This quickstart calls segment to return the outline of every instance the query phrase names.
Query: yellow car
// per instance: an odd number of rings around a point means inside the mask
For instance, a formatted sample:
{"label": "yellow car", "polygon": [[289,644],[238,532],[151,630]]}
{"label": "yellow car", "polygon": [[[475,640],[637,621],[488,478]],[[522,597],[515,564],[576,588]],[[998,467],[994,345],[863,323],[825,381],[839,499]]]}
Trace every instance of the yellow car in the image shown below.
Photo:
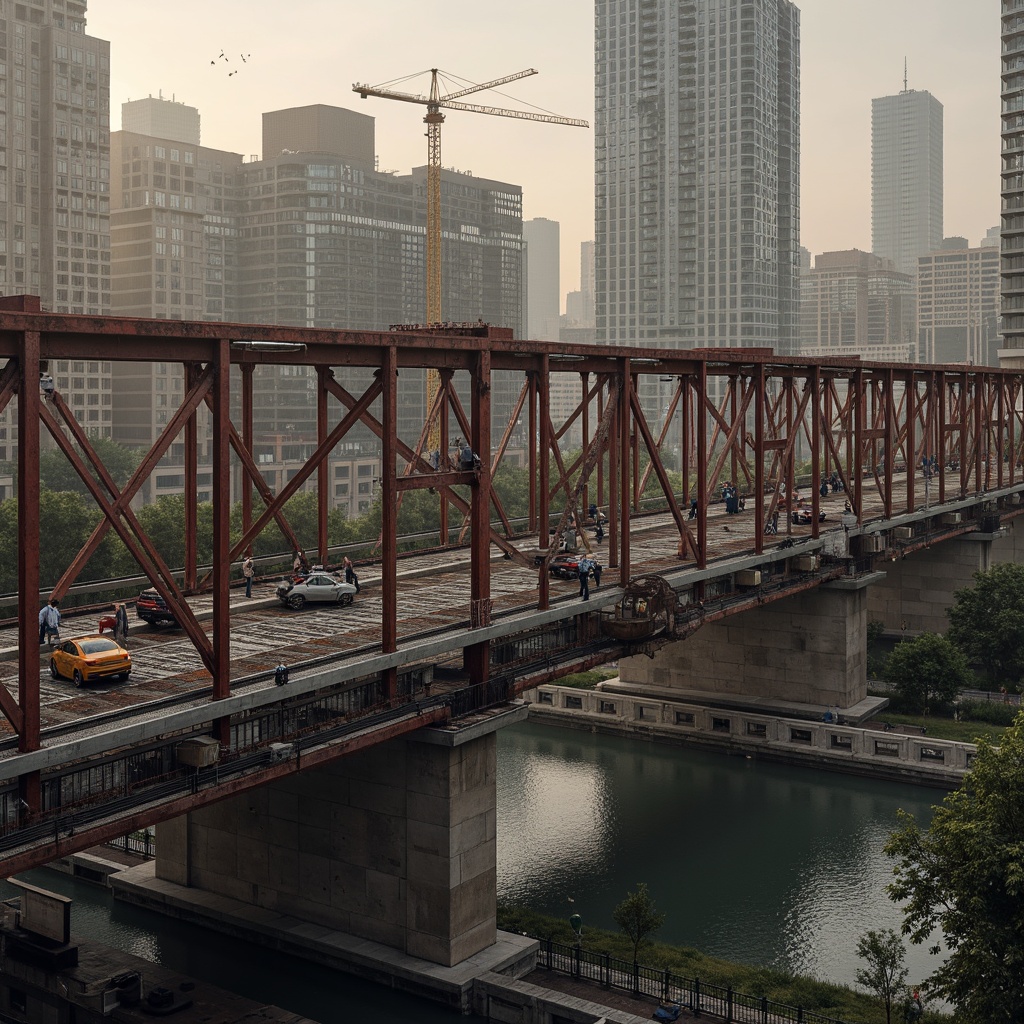
{"label": "yellow car", "polygon": [[85,682],[108,678],[128,680],[131,669],[131,657],[128,651],[106,636],[93,635],[64,641],[53,651],[49,665],[52,679],[70,678],[78,688]]}

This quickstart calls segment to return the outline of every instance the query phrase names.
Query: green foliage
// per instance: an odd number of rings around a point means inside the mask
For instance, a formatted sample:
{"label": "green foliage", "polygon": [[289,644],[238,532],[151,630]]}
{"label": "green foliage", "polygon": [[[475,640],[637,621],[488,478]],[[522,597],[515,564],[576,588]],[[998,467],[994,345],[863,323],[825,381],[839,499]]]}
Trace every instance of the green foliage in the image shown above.
{"label": "green foliage", "polygon": [[[734,990],[759,997],[763,996],[788,1005],[814,1009],[824,1015],[860,1024],[883,1024],[884,1015],[876,999],[848,987],[792,974],[782,969],[733,963],[706,955],[695,949],[652,942],[643,951],[644,966],[661,971],[667,970],[684,977],[700,979],[703,984],[731,986]],[[570,945],[576,941],[567,918],[550,917],[524,907],[498,904],[498,928]],[[627,962],[631,959],[632,944],[622,933],[599,929],[588,924],[584,933],[586,950],[591,953],[604,954]]]}
{"label": "green foliage", "polygon": [[1009,679],[1018,683],[1024,676],[1024,565],[1008,562],[974,574],[975,586],[957,591],[954,596],[954,604],[948,611],[950,626],[946,636],[965,653],[972,663],[981,665],[991,680]]}
{"label": "green foliage", "polygon": [[958,790],[947,795],[925,831],[906,813],[898,830],[891,835],[884,850],[895,860],[894,881],[889,887],[890,897],[903,905],[903,931],[914,943],[930,942],[938,931],[950,955],[927,981],[929,988],[952,1003],[964,1024],[1018,1024],[1024,1017],[1024,769],[1024,715],[1019,715],[997,748],[982,739],[974,765]]}
{"label": "green foliage", "polygon": [[881,721],[896,725],[913,725],[925,727],[928,737],[971,743],[977,742],[979,737],[984,736],[994,743],[998,743],[1004,728],[982,722],[964,721],[962,714],[960,720],[942,715],[927,716],[893,713],[889,708],[875,716],[875,722]]}
{"label": "green foliage", "polygon": [[905,952],[901,938],[891,928],[880,931],[869,930],[860,937],[857,944],[857,955],[866,965],[856,971],[856,981],[874,993],[884,1005],[887,1024],[891,1021],[893,1004],[906,981],[908,972],[905,966]]}
{"label": "green foliage", "polygon": [[557,685],[570,688],[593,690],[600,682],[617,676],[617,671],[597,669],[571,674],[555,680]]}
{"label": "green foliage", "polygon": [[613,909],[613,917],[616,923],[629,939],[632,944],[633,954],[633,963],[637,962],[639,948],[647,941],[648,936],[654,933],[664,924],[665,915],[657,911],[649,894],[646,883],[639,883],[636,889],[626,895],[624,900]]}
{"label": "green foliage", "polygon": [[996,700],[991,701],[977,700],[961,700],[958,705],[961,720],[972,722],[980,722],[1000,726],[1008,726],[1012,724],[1020,710],[1019,706],[1006,703]]}
{"label": "green foliage", "polygon": [[[48,490],[60,492],[73,492],[89,496],[88,488],[62,451],[55,448],[41,453],[39,463],[41,485]],[[89,443],[119,488],[123,487],[140,462],[140,452],[104,438],[91,438]],[[92,465],[77,444],[75,450],[87,465]],[[91,470],[93,478],[98,479],[96,472]]]}
{"label": "green foliage", "polygon": [[960,691],[969,684],[970,676],[966,658],[947,638],[933,633],[925,633],[915,639],[897,644],[888,658],[885,670],[885,679],[906,702],[924,714],[952,705]]}
{"label": "green foliage", "polygon": [[884,676],[887,657],[884,649],[883,638],[885,623],[879,620],[872,620],[867,623],[867,669],[869,677],[876,678]]}

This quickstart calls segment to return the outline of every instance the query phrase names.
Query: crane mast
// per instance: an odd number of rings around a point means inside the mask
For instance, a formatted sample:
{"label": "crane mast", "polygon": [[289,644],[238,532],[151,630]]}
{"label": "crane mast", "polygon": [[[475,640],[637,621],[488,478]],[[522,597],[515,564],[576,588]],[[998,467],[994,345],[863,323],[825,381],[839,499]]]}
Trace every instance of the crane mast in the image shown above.
{"label": "crane mast", "polygon": [[[530,112],[458,102],[461,97],[503,85],[539,73],[533,69],[527,69],[484,83],[442,93],[438,77],[440,71],[431,68],[431,84],[428,96],[357,83],[351,88],[364,99],[370,96],[426,105],[425,121],[428,144],[426,190],[426,322],[428,327],[437,327],[442,321],[441,225],[441,127],[445,119],[443,108],[536,121],[584,127],[590,127],[587,121],[555,115]],[[440,382],[438,371],[430,369],[427,376],[427,411],[433,409]],[[439,430],[435,422],[430,428],[429,443],[431,452],[438,448]]]}

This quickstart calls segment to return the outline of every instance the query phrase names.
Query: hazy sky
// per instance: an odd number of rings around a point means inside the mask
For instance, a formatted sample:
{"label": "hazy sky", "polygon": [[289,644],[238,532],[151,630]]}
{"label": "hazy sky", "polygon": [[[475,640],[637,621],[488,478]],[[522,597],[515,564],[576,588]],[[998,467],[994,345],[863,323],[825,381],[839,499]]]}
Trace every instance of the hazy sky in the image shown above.
{"label": "hazy sky", "polygon": [[[347,0],[179,0],[170,6],[149,0],[89,0],[88,33],[111,41],[111,127],[119,127],[121,102],[160,93],[200,108],[203,145],[249,154],[260,154],[262,111],[314,103],[347,106],[376,117],[376,148],[382,169],[406,171],[427,161],[421,107],[380,99],[362,100],[350,90],[354,82],[380,84],[436,67],[461,79],[482,83],[530,67],[541,73],[502,90],[515,101],[487,92],[466,99],[496,106],[530,107],[593,121],[593,0],[443,0],[381,0],[375,5]],[[798,0],[801,16],[802,169],[801,242],[813,253],[844,248],[870,249],[870,99],[901,91],[905,56],[910,88],[930,91],[945,107],[945,235],[964,235],[975,245],[999,217],[999,0]],[[593,237],[593,130],[449,111],[442,133],[442,164],[523,186],[525,218],[546,217],[561,222],[562,294],[579,286],[579,242]],[[430,75],[421,75],[402,88],[425,93]]]}

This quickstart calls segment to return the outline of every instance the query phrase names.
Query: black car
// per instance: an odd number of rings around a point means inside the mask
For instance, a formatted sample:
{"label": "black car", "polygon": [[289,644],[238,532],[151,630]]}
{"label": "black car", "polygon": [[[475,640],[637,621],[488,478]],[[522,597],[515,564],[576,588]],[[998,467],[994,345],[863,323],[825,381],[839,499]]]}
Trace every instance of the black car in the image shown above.
{"label": "black car", "polygon": [[176,618],[167,605],[163,598],[155,588],[149,588],[140,593],[136,602],[136,612],[138,617],[152,625],[159,625],[165,623],[177,625]]}

